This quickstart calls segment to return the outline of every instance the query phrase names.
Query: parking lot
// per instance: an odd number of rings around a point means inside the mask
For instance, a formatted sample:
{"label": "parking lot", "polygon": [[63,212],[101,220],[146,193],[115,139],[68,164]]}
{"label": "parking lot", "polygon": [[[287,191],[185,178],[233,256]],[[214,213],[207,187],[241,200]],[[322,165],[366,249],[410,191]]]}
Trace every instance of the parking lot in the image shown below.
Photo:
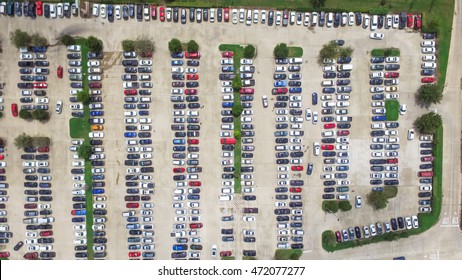
{"label": "parking lot", "polygon": [[[321,99],[317,105],[312,105],[311,92],[322,92],[323,70],[316,62],[319,49],[328,41],[341,39],[354,50],[352,57],[351,86],[348,113],[352,118],[349,140],[349,160],[350,202],[354,205],[354,196],[360,195],[364,198],[371,189],[370,182],[371,106],[369,78],[370,51],[375,48],[394,47],[400,49],[399,102],[407,104],[407,113],[399,118],[399,192],[386,211],[375,212],[364,202],[361,209],[353,208],[351,212],[325,216],[321,209],[323,186],[320,175],[324,173],[323,156],[313,156],[313,142],[320,142],[324,123],[302,122],[303,137],[300,144],[304,153],[300,166],[305,168],[296,179],[304,181],[302,201],[303,209],[304,250],[316,252],[324,258],[320,242],[321,232],[327,229],[333,230],[388,220],[392,217],[415,215],[418,210],[417,170],[420,160],[418,134],[415,140],[408,142],[406,135],[413,122],[424,110],[414,105],[414,93],[420,85],[421,37],[419,33],[407,30],[381,29],[385,36],[383,41],[369,39],[370,31],[361,27],[351,26],[337,28],[292,26],[286,27],[205,22],[182,25],[172,22],[137,22],[133,20],[110,23],[100,18],[84,19],[60,19],[59,27],[49,19],[37,18],[43,27],[29,26],[26,21],[1,17],[0,22],[9,27],[1,33],[4,46],[0,59],[2,67],[0,79],[7,82],[4,89],[5,108],[19,101],[17,71],[8,71],[5,66],[16,67],[19,51],[8,43],[8,33],[17,28],[42,33],[52,43],[63,34],[87,36],[92,34],[104,41],[103,75],[104,133],[106,192],[107,200],[106,247],[107,259],[128,259],[126,220],[122,215],[126,210],[125,176],[129,167],[124,165],[127,155],[124,114],[124,90],[121,79],[124,74],[120,41],[146,35],[156,43],[156,51],[152,60],[152,91],[149,116],[152,120],[150,133],[152,141],[155,194],[152,195],[155,254],[155,259],[170,259],[173,245],[178,243],[176,237],[170,237],[177,213],[172,206],[175,186],[172,159],[174,132],[171,128],[173,118],[171,57],[167,47],[168,41],[175,37],[183,41],[196,40],[200,46],[199,86],[200,110],[199,160],[203,171],[199,173],[201,183],[200,204],[202,229],[198,229],[201,240],[201,259],[211,259],[212,245],[218,245],[218,252],[232,250],[238,259],[242,256],[242,250],[251,248],[242,241],[241,230],[253,228],[257,242],[252,246],[259,259],[271,259],[279,242],[277,222],[274,215],[278,168],[275,153],[276,96],[271,94],[274,83],[273,74],[277,65],[272,54],[275,44],[283,42],[305,49],[300,71],[302,78],[301,109],[305,120],[305,109],[322,112]],[[243,201],[240,195],[235,195],[232,202],[220,201],[223,172],[220,127],[222,96],[220,79],[222,53],[217,49],[220,43],[255,44],[258,56],[253,61],[255,86],[252,121],[255,133],[254,141],[253,175],[255,202]],[[32,135],[48,136],[53,139],[50,154],[51,175],[53,179],[54,232],[56,259],[73,259],[74,235],[71,221],[72,161],[68,122],[70,115],[69,84],[56,78],[55,69],[62,64],[67,81],[66,50],[64,46],[54,46],[47,51],[50,68],[49,92],[51,119],[45,124],[36,122],[26,126],[24,120],[12,117],[6,109],[3,124],[4,137],[8,143],[6,157],[8,178],[22,178],[20,154],[13,145],[13,140],[22,130]],[[17,241],[26,239],[23,219],[23,207],[13,208],[12,204],[23,205],[24,195],[19,181],[9,181],[8,222],[14,235],[7,247],[10,252]],[[221,219],[230,213],[234,215],[235,246],[222,243],[221,228],[228,227]],[[258,207],[259,213],[251,226],[242,220],[244,207]],[[64,101],[63,114],[54,114],[54,105],[58,99]],[[263,94],[269,97],[269,106],[264,108],[261,101]],[[308,163],[313,163],[313,174],[308,176],[305,171]],[[20,259],[23,254],[12,254],[11,259]],[[126,39],[112,34],[131,34]],[[95,24],[104,27],[95,29]]]}

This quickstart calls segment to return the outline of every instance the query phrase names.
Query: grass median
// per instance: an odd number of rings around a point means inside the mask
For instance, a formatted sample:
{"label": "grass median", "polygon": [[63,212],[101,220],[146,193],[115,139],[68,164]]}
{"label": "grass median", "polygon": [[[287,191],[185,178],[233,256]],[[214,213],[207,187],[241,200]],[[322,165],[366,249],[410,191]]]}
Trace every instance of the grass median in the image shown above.
{"label": "grass median", "polygon": [[388,56],[396,57],[394,56],[399,57],[400,55],[400,49],[396,48],[384,48],[382,49],[373,49],[371,52],[371,56],[378,57],[390,57]]}
{"label": "grass median", "polygon": [[292,47],[294,46],[290,47],[289,45],[288,49],[289,51],[288,56],[289,58],[296,57],[302,57],[303,55],[303,48],[299,47]]}
{"label": "grass median", "polygon": [[399,101],[395,100],[390,100],[390,99],[385,101],[385,107],[386,113],[385,111],[386,120],[389,121],[397,121],[399,117],[399,105],[400,107]]}

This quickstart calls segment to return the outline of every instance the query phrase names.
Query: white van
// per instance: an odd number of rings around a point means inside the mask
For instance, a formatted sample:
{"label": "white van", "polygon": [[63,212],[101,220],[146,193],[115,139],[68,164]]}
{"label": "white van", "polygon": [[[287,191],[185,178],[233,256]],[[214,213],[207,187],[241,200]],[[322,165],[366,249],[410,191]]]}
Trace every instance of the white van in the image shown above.
{"label": "white van", "polygon": [[233,200],[233,196],[231,195],[222,195],[219,197],[220,201],[228,201]]}
{"label": "white van", "polygon": [[5,232],[3,231],[8,231],[9,230],[9,226],[7,225],[1,225],[0,227],[0,231]]}
{"label": "white van", "polygon": [[303,59],[301,58],[290,58],[289,61],[290,64],[301,64],[303,61]]}
{"label": "white van", "polygon": [[327,131],[323,131],[322,133],[322,137],[331,137],[335,135],[335,133],[331,130]]}
{"label": "white van", "polygon": [[234,129],[234,125],[232,124],[222,124],[221,127],[222,130],[232,130]]}
{"label": "white van", "polygon": [[321,82],[321,86],[333,86],[334,84],[333,80],[324,80]]}
{"label": "white van", "polygon": [[286,145],[276,145],[275,148],[276,151],[283,151],[288,150],[288,146]]}

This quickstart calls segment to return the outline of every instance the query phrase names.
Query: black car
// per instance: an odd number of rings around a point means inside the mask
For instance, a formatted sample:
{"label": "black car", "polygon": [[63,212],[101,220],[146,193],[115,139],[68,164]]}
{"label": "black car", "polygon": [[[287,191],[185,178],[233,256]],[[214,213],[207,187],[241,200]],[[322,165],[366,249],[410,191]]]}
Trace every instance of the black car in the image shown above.
{"label": "black car", "polygon": [[332,186],[336,184],[336,181],[334,180],[326,180],[328,181],[324,181],[323,184],[325,186]]}
{"label": "black car", "polygon": [[400,65],[398,64],[389,64],[385,65],[385,70],[394,71],[398,70],[400,69]]}
{"label": "black car", "polygon": [[277,159],[276,162],[276,164],[282,165],[285,164],[289,164],[290,161],[287,159]]}
{"label": "black car", "polygon": [[384,81],[383,79],[376,78],[378,79],[370,79],[369,83],[371,84],[369,85],[381,85],[385,82]]}
{"label": "black car", "polygon": [[337,78],[350,78],[350,71],[341,71],[337,73]]}
{"label": "black car", "polygon": [[398,228],[398,226],[396,218],[392,218],[390,221],[392,230],[397,230]]}
{"label": "black car", "polygon": [[405,227],[404,222],[404,221],[403,217],[398,217],[398,226],[401,230],[402,229]]}
{"label": "black car", "polygon": [[383,63],[385,61],[385,57],[371,57],[370,62],[373,63]]}
{"label": "black car", "polygon": [[254,195],[244,195],[243,198],[244,200],[251,201],[256,200],[256,196]]}

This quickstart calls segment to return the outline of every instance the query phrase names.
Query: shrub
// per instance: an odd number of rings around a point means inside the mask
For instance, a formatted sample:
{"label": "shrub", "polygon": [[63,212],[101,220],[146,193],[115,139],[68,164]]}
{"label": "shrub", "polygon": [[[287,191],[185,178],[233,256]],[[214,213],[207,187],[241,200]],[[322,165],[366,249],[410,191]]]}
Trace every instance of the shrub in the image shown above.
{"label": "shrub", "polygon": [[89,48],[91,52],[102,52],[103,48],[103,44],[102,40],[99,39],[93,36],[89,36],[87,39],[86,43],[88,48]]}
{"label": "shrub", "polygon": [[28,120],[32,119],[32,113],[31,115],[30,111],[23,109],[22,108],[19,112],[19,117],[22,119]]}
{"label": "shrub", "polygon": [[140,37],[135,43],[135,49],[138,54],[142,57],[152,57],[153,52],[155,51],[155,46],[153,42],[149,39],[146,37]]}
{"label": "shrub", "polygon": [[177,53],[182,51],[182,48],[181,43],[178,39],[174,38],[170,40],[168,44],[169,51],[172,53]]}
{"label": "shrub", "polygon": [[442,119],[441,115],[437,114],[433,112],[430,112],[423,115],[416,119],[415,124],[418,130],[419,128],[420,133],[425,133],[432,134],[436,132],[437,128],[441,126],[443,122]]}
{"label": "shrub", "polygon": [[289,48],[288,50],[287,44],[283,43],[279,43],[274,49],[274,56],[277,58],[287,58],[289,53]]}
{"label": "shrub", "polygon": [[370,205],[376,210],[382,209],[386,207],[388,203],[388,200],[384,192],[378,191],[371,191],[367,196],[367,200]]}
{"label": "shrub", "polygon": [[135,41],[131,40],[123,40],[122,43],[122,48],[124,52],[130,52],[135,51]]}
{"label": "shrub", "polygon": [[41,46],[39,47],[47,46],[49,45],[47,39],[45,37],[41,36],[37,33],[36,33],[31,36],[31,44],[34,46]]}
{"label": "shrub", "polygon": [[85,143],[77,147],[77,153],[80,159],[81,158],[87,160],[89,159],[92,153],[92,146],[89,144]]}
{"label": "shrub", "polygon": [[67,35],[63,35],[60,39],[60,42],[64,45],[68,46],[71,45],[75,45],[75,40],[72,36],[65,34]]}
{"label": "shrub", "polygon": [[14,144],[18,149],[23,148],[28,148],[33,147],[32,138],[32,137],[24,133],[19,135],[14,139]]}
{"label": "shrub", "polygon": [[199,50],[199,46],[197,42],[193,40],[190,40],[187,45],[187,48],[188,52],[198,52]]}
{"label": "shrub", "polygon": [[78,101],[83,103],[84,105],[88,105],[90,103],[91,97],[89,93],[85,91],[79,91],[77,94],[77,99]]}
{"label": "shrub", "polygon": [[244,49],[244,57],[250,59],[251,59],[255,57],[256,50],[254,45],[251,44],[247,45]]}
{"label": "shrub", "polygon": [[26,32],[19,30],[21,29],[16,29],[15,31],[10,33],[10,39],[13,45],[15,45],[18,49],[22,47],[26,47],[30,46],[31,42],[31,36]]}
{"label": "shrub", "polygon": [[37,109],[32,112],[32,115],[33,119],[40,120],[48,120],[50,116],[49,112],[47,110]]}
{"label": "shrub", "polygon": [[350,211],[352,208],[352,206],[349,201],[340,201],[339,204],[339,209],[342,211]]}

